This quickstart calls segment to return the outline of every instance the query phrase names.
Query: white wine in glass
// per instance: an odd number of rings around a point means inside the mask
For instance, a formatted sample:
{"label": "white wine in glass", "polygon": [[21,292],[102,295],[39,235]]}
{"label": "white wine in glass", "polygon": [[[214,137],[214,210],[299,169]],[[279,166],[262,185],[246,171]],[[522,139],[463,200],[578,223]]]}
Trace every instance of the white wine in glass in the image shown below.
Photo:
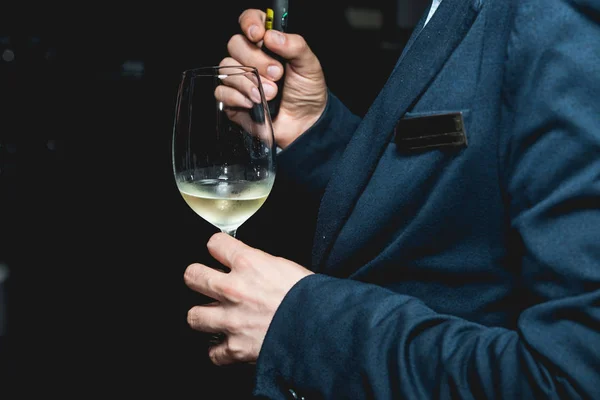
{"label": "white wine in glass", "polygon": [[276,150],[271,119],[258,72],[253,66],[208,66],[184,71],[178,90],[172,144],[172,161],[176,185],[184,200],[195,213],[223,232],[235,237],[237,229],[260,209],[266,200],[274,183],[276,171]]}

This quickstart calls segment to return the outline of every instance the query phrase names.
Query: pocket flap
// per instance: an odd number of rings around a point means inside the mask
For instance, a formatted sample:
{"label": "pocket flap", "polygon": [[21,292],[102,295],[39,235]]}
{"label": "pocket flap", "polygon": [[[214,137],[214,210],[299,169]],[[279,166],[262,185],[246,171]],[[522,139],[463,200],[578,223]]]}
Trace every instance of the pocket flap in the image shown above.
{"label": "pocket flap", "polygon": [[426,150],[439,148],[456,147],[467,147],[467,137],[465,129],[465,111],[456,111],[454,112],[432,113],[407,113],[403,118],[399,120],[395,128],[394,140],[397,146],[400,151]]}

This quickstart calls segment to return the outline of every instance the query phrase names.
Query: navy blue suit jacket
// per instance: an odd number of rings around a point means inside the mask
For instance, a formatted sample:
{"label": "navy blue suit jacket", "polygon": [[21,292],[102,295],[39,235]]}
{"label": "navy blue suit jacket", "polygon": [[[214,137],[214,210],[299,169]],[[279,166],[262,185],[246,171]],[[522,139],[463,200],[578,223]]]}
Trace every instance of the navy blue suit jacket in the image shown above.
{"label": "navy blue suit jacket", "polygon": [[[274,317],[257,362],[255,395],[268,398],[345,399],[481,399],[600,398],[600,3],[594,0],[444,0],[424,29],[416,29],[388,81],[363,119],[353,115],[331,92],[326,111],[316,125],[279,154],[278,187],[294,193],[295,201],[284,205],[288,213],[302,213],[302,205],[318,204],[310,266],[317,274],[304,278],[289,291]],[[394,128],[401,117],[462,111],[468,142],[466,147],[400,152]],[[282,223],[273,229],[282,241],[295,244],[295,228]],[[277,208],[284,195],[275,194],[264,206]],[[280,215],[280,222],[303,220],[292,216]]]}

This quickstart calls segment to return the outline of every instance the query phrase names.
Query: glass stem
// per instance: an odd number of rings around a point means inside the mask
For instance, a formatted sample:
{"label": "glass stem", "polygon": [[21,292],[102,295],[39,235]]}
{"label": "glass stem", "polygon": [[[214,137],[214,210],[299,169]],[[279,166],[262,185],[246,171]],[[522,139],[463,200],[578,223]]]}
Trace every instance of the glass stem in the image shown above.
{"label": "glass stem", "polygon": [[236,237],[236,233],[237,229],[232,229],[230,230],[221,230],[225,233],[235,238]]}

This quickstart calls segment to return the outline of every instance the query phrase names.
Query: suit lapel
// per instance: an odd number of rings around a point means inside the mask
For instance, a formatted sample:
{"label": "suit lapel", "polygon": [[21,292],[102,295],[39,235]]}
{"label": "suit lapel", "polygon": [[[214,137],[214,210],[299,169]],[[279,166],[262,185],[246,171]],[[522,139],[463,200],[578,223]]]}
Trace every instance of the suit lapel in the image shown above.
{"label": "suit lapel", "polygon": [[423,12],[420,18],[414,28],[411,35],[403,49],[401,54],[395,67],[394,66],[394,71],[402,61],[410,48],[411,48],[414,42],[419,35],[424,26],[431,6],[431,1],[430,4]]}
{"label": "suit lapel", "polygon": [[[479,3],[479,0],[443,0],[436,12],[424,29],[415,32],[384,87],[363,119],[347,148],[323,196],[318,216],[313,248],[312,261],[314,270],[323,269],[328,254],[337,235],[350,214],[355,203],[365,186],[390,138],[397,121],[416,101],[436,75],[467,32],[475,19],[478,10],[474,9],[472,2]],[[417,26],[422,27],[426,16],[423,16]]]}

